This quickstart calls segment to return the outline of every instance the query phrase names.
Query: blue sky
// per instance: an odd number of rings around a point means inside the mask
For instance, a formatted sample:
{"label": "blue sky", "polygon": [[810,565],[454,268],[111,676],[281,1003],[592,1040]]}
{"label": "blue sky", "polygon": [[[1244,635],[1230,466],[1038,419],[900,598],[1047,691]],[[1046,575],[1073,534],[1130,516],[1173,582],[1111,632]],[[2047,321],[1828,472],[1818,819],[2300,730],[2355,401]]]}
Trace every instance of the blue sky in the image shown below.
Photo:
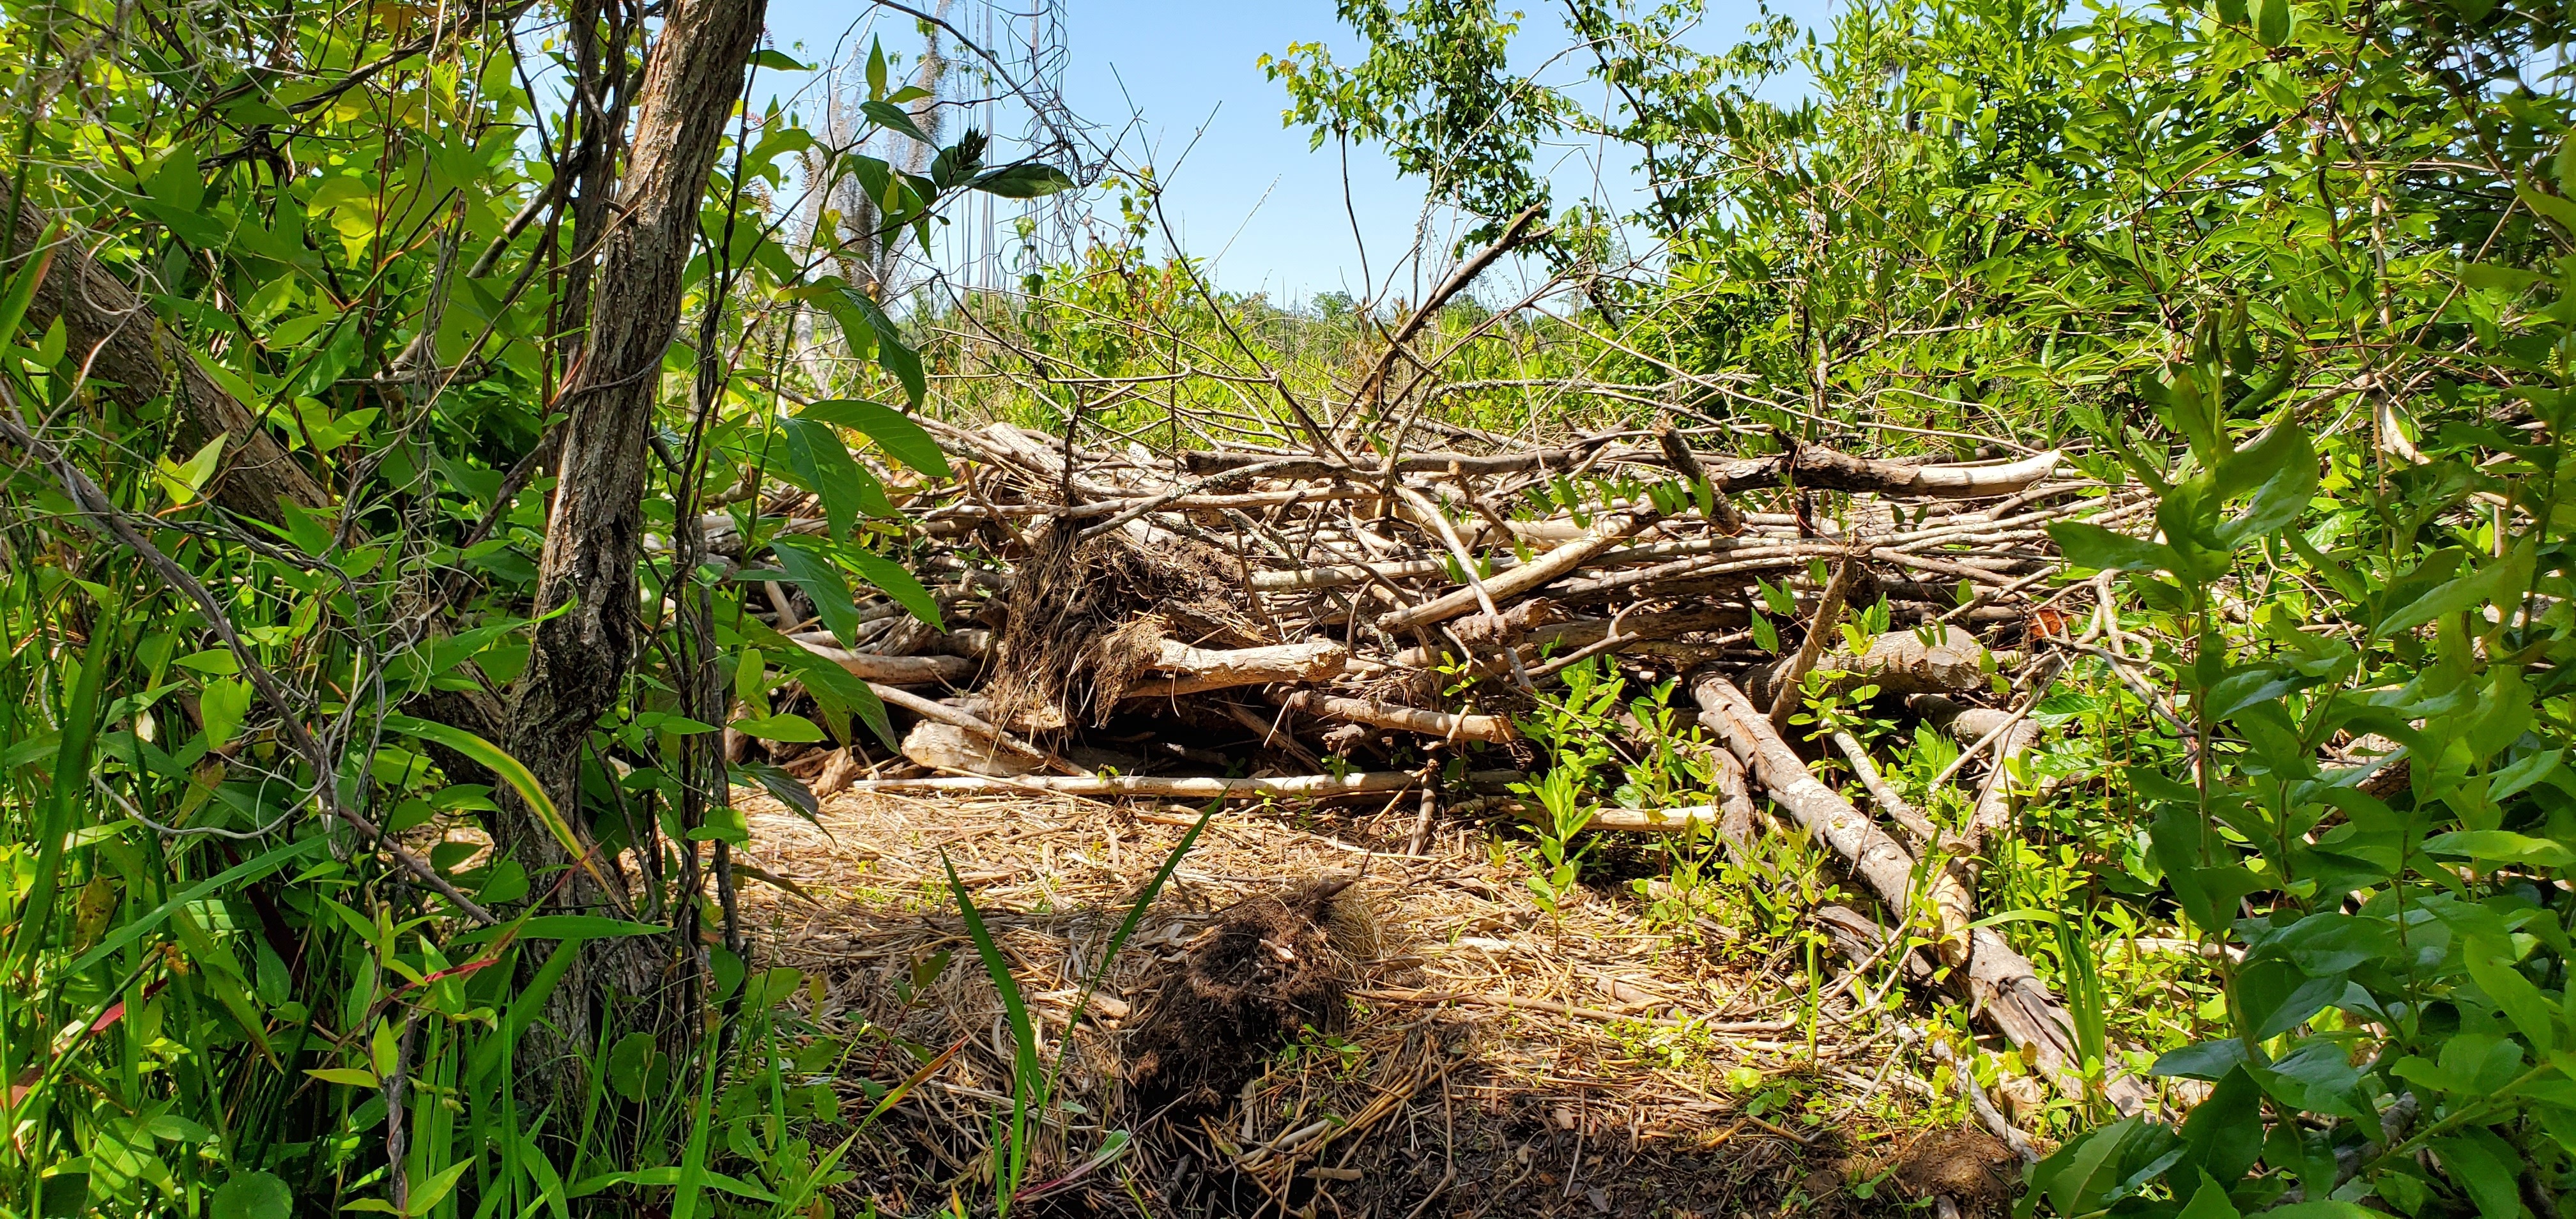
{"label": "blue sky", "polygon": [[[1399,264],[1424,213],[1417,184],[1399,179],[1376,149],[1351,150],[1346,208],[1342,160],[1333,145],[1311,152],[1305,130],[1282,128],[1285,93],[1256,64],[1262,53],[1279,54],[1292,42],[1324,42],[1342,63],[1357,59],[1358,47],[1334,16],[1332,0],[1276,0],[1154,3],[1143,0],[1065,0],[1070,61],[1064,91],[1073,110],[1105,139],[1119,138],[1124,159],[1153,164],[1166,186],[1165,212],[1184,251],[1213,262],[1213,278],[1228,290],[1264,290],[1291,302],[1336,289],[1364,297],[1362,270],[1404,296],[1422,269]],[[802,59],[825,60],[867,8],[844,0],[771,0],[768,25],[775,46],[803,44]],[[1711,0],[1700,46],[1717,49],[1734,41],[1757,14],[1754,0]],[[1539,55],[1565,44],[1554,9],[1532,6],[1522,40]],[[1589,186],[1596,169],[1582,150],[1565,150],[1548,168],[1566,187]],[[879,20],[889,52],[919,48],[908,19]],[[1829,0],[1776,0],[1774,8],[1813,26]],[[973,0],[954,0],[948,15],[962,23]],[[1624,177],[1624,157],[1601,170]]]}

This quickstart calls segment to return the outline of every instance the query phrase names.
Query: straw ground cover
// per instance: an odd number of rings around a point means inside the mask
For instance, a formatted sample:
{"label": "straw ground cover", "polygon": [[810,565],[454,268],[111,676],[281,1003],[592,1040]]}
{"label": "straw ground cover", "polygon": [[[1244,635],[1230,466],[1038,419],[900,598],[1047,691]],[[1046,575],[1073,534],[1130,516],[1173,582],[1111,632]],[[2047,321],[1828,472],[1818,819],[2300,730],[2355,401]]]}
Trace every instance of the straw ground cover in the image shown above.
{"label": "straw ground cover", "polygon": [[[1401,856],[1415,817],[1408,807],[1243,808],[1218,813],[1100,986],[1070,1052],[1038,1182],[1082,1170],[1114,1130],[1134,1133],[1124,1153],[1041,1195],[1077,1211],[1366,1214],[1743,1214],[1808,1204],[1826,1214],[1877,1213],[1927,1185],[1974,1202],[1999,1198],[2020,1165],[1989,1136],[1964,1130],[1968,1109],[1891,995],[1889,962],[1852,970],[1788,927],[1797,906],[1836,896],[1814,881],[1768,903],[1717,901],[1718,892],[1768,883],[1752,870],[1714,866],[1700,913],[1675,926],[1668,883],[1631,887],[1611,859],[1601,882],[1547,915],[1473,818],[1444,819],[1422,857]],[[826,800],[815,820],[767,802],[752,802],[749,864],[794,886],[751,889],[745,918],[769,958],[817,981],[795,1004],[816,1029],[853,1047],[838,1083],[853,1106],[924,1058],[959,1048],[852,1159],[842,1204],[916,1213],[954,1188],[973,1198],[991,1160],[987,1118],[1011,1091],[1012,1051],[997,991],[979,970],[940,864],[952,859],[1054,1045],[1106,934],[1200,810],[1027,797],[927,800],[852,792]],[[1198,1052],[1239,1063],[1242,1082],[1221,1099],[1172,1098],[1144,1113],[1126,1079],[1137,1042],[1169,988],[1186,985],[1190,954],[1245,904],[1356,876],[1323,929],[1347,995],[1332,1017],[1256,1044],[1198,1044]],[[1802,872],[1792,840],[1765,847]]]}

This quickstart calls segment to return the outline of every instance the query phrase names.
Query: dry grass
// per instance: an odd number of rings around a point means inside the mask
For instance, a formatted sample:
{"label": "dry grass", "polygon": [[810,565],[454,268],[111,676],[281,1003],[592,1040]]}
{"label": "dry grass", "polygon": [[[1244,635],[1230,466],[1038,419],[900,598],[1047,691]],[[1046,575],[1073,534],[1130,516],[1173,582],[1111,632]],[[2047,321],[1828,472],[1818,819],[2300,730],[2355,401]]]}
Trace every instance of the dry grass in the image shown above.
{"label": "dry grass", "polygon": [[[1884,984],[1884,969],[1822,982],[1829,997],[1811,1049],[1802,1015],[1808,993],[1804,947],[1702,920],[1685,929],[1648,923],[1645,901],[1616,883],[1589,890],[1557,922],[1538,909],[1481,824],[1444,823],[1424,859],[1372,852],[1402,850],[1415,821],[1409,797],[1402,808],[1229,810],[1218,815],[1109,972],[1064,1064],[1062,1098],[1031,1181],[1076,1178],[1022,1199],[1028,1213],[1410,1215],[1891,1213],[1908,1209],[1903,1182],[1958,1179],[1960,1171],[1891,1154],[1909,1131],[1938,1124],[1942,1137],[1914,1139],[1947,1163],[1987,1155],[1991,1139],[1951,1137],[1958,1105],[1919,1076],[1932,1072],[1905,1022],[1862,1010]],[[1085,978],[1125,911],[1195,816],[1195,810],[1025,799],[935,801],[852,794],[826,800],[818,826],[766,801],[752,804],[750,864],[797,882],[815,902],[757,887],[748,908],[769,960],[821,976],[828,996],[809,1017],[853,1047],[842,1074],[847,1111],[936,1052],[961,1047],[853,1156],[841,1213],[919,1214],[990,1195],[990,1117],[1009,1092],[1011,1048],[1001,1007],[947,891],[941,854],[952,860],[1015,966],[1051,1054]],[[1355,877],[1301,943],[1346,995],[1340,1016],[1268,1044],[1224,1045],[1219,1023],[1202,1019],[1193,1070],[1240,1083],[1229,1096],[1178,1097],[1144,1112],[1127,1083],[1141,1039],[1171,1054],[1171,1029],[1143,1035],[1221,919],[1259,908],[1272,920],[1322,883]],[[1081,1170],[1108,1131],[1137,1135],[1114,1162]]]}

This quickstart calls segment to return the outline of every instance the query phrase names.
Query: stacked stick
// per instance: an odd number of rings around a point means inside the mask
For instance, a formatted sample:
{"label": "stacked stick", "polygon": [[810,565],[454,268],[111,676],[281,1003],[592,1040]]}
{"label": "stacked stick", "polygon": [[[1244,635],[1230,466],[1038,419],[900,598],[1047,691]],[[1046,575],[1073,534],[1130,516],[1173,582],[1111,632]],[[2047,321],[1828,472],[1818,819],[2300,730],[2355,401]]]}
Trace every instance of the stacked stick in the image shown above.
{"label": "stacked stick", "polygon": [[[1841,911],[1854,957],[1884,961],[1893,943],[1922,976],[1953,988],[2071,1093],[2085,1089],[2068,1019],[2029,963],[1975,919],[1974,875],[1988,843],[2011,830],[2020,797],[2005,769],[2038,739],[2027,714],[2061,665],[2065,616],[2046,524],[2075,516],[2117,526],[2152,506],[2063,473],[2057,453],[1943,464],[1868,458],[1775,438],[1764,454],[1720,453],[1710,433],[1623,433],[1538,449],[1460,430],[1461,450],[1386,455],[1319,431],[1306,449],[1085,447],[997,422],[974,430],[928,424],[960,470],[954,485],[914,496],[915,555],[943,611],[939,630],[888,601],[861,603],[857,638],[820,633],[800,591],[769,585],[774,623],[794,641],[874,684],[901,732],[901,753],[770,746],[771,758],[824,791],[987,793],[1020,790],[1114,798],[1416,801],[1415,850],[1439,810],[1520,812],[1506,785],[1546,764],[1517,724],[1575,664],[1612,663],[1650,678],[1684,678],[1713,740],[1719,800],[1702,808],[1601,810],[1597,831],[1713,831],[1735,846],[1754,831],[1756,792],[1840,857],[1893,923]],[[1959,828],[1939,827],[1886,785],[1860,741],[1790,725],[1807,697],[1865,686],[1959,739],[1974,811]],[[1889,624],[1856,655],[1842,622],[1883,603]],[[774,501],[789,533],[821,527],[810,501]],[[1873,817],[1817,773],[1857,776]],[[2146,1089],[2114,1075],[2109,1099],[2134,1109]],[[717,535],[714,548],[750,566],[739,538]]]}

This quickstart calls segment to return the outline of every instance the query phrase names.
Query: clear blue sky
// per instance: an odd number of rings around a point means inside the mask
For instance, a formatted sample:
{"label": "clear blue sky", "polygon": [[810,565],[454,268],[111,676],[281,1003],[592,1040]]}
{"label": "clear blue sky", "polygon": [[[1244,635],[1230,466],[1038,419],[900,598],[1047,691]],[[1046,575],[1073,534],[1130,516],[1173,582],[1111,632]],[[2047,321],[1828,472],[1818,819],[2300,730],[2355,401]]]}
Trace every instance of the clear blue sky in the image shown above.
{"label": "clear blue sky", "polygon": [[[1324,42],[1343,63],[1357,59],[1357,45],[1335,18],[1331,0],[1067,0],[1067,101],[1103,140],[1118,139],[1123,160],[1153,164],[1166,185],[1165,210],[1184,251],[1214,261],[1214,279],[1229,290],[1265,290],[1291,302],[1336,289],[1362,296],[1362,249],[1372,278],[1408,296],[1415,268],[1398,266],[1424,213],[1418,184],[1399,179],[1376,149],[1353,148],[1349,160],[1349,208],[1345,206],[1342,162],[1333,145],[1310,152],[1307,132],[1281,126],[1286,93],[1256,65],[1262,53],[1279,54],[1292,42]],[[826,59],[868,9],[844,0],[771,0],[768,23],[773,44],[811,62]],[[1731,44],[1758,14],[1754,0],[1709,0],[1709,17],[1696,44],[1711,50]],[[1532,5],[1522,38],[1532,55],[1549,54],[1566,43],[1554,8]],[[1590,185],[1595,169],[1581,150],[1566,150],[1548,169],[1567,189]],[[900,14],[881,14],[876,21],[889,51],[916,52],[920,42]],[[1830,0],[1775,0],[1773,8],[1812,26],[1821,20]],[[974,0],[953,0],[948,16],[963,25]],[[1629,167],[1616,153],[1601,172],[1621,178]]]}

